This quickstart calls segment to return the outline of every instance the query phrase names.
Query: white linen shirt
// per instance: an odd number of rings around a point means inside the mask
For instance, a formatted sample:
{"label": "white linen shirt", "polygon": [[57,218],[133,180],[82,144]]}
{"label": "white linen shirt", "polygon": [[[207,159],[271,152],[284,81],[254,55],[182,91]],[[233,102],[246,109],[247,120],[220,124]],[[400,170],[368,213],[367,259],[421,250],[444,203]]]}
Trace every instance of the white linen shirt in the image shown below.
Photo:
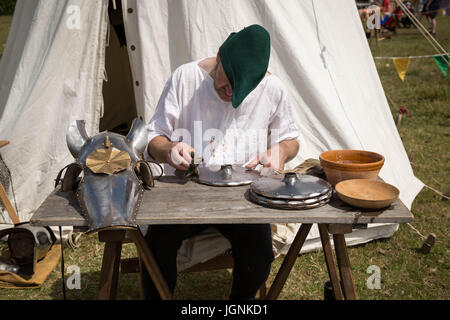
{"label": "white linen shirt", "polygon": [[266,151],[270,146],[285,140],[298,138],[299,133],[292,116],[286,89],[279,78],[272,74],[265,77],[259,84],[244,100],[238,108],[233,108],[231,102],[225,102],[219,96],[214,87],[214,81],[210,75],[198,65],[201,60],[185,64],[176,69],[165,85],[154,115],[146,127],[148,131],[148,142],[158,136],[165,136],[172,141],[181,141],[195,148],[196,157],[202,154],[205,166],[214,165],[233,164],[244,165],[253,160],[258,154]]}

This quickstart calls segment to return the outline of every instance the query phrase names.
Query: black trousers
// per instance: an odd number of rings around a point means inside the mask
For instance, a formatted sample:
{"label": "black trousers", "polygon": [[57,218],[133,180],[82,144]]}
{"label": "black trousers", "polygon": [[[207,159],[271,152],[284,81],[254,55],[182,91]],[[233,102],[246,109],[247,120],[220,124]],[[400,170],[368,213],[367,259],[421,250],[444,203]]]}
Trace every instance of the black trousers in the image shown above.
{"label": "black trousers", "polygon": [[[229,299],[240,300],[253,299],[261,285],[266,281],[270,271],[271,264],[274,259],[270,224],[222,224],[220,225],[153,225],[149,227],[146,237],[147,242],[158,264],[172,294],[176,286],[177,270],[176,260],[178,251],[183,241],[199,233],[209,227],[214,226],[231,242],[232,254],[234,261],[232,289]],[[143,290],[145,299],[161,299],[145,267],[141,264]]]}

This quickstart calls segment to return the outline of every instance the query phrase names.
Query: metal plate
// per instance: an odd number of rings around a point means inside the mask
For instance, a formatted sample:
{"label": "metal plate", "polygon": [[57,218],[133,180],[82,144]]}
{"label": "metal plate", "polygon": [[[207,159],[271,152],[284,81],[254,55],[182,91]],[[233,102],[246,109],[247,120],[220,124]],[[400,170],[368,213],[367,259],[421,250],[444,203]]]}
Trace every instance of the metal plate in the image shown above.
{"label": "metal plate", "polygon": [[289,209],[296,210],[294,209],[300,210],[316,208],[322,206],[326,204],[330,201],[332,194],[332,190],[318,198],[313,198],[305,200],[283,200],[267,198],[262,196],[255,193],[250,189],[249,194],[250,199],[256,203],[267,207],[279,209]]}
{"label": "metal plate", "polygon": [[312,198],[316,198],[328,193],[331,189],[331,185],[323,179],[314,176],[294,173],[287,173],[283,175],[274,175],[266,177],[262,177],[253,183],[251,185],[251,190],[255,193],[267,198],[293,200],[302,200]]}
{"label": "metal plate", "polygon": [[210,168],[206,167],[198,167],[199,173],[197,180],[198,183],[214,186],[238,186],[251,184],[254,181],[260,177],[256,171],[247,169],[239,166],[225,165],[220,168],[221,169],[215,171]]}

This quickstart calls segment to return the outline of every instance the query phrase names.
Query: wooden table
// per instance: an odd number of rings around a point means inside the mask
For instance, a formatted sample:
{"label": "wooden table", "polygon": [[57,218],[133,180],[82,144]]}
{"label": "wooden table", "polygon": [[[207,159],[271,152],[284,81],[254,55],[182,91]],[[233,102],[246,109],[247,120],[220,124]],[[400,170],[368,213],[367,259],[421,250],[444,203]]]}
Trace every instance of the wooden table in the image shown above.
{"label": "wooden table", "polygon": [[[155,182],[155,188],[145,192],[142,204],[136,219],[137,225],[162,224],[214,224],[261,223],[302,223],[297,234],[267,295],[267,299],[277,299],[313,224],[318,224],[325,259],[335,299],[357,299],[350,262],[348,256],[344,234],[352,232],[352,226],[356,224],[381,223],[405,223],[413,220],[412,214],[401,201],[397,201],[388,208],[380,211],[363,211],[351,207],[342,202],[334,194],[329,204],[318,208],[305,210],[282,210],[263,207],[250,201],[248,195],[248,186],[232,187],[213,187],[199,184],[172,176],[166,176]],[[80,215],[78,205],[72,192],[62,193],[56,189],[44,202],[31,219],[31,224],[45,226],[69,226],[80,227],[87,226],[85,219]],[[103,259],[100,283],[99,298],[114,298],[117,284],[121,247],[124,236],[124,230],[117,231],[104,231],[99,233],[99,240],[106,242]],[[129,232],[138,249],[139,254],[163,298],[171,299],[171,295],[164,280],[142,235],[138,229]],[[337,269],[334,261],[329,234],[333,237],[337,263],[341,280],[339,281]]]}

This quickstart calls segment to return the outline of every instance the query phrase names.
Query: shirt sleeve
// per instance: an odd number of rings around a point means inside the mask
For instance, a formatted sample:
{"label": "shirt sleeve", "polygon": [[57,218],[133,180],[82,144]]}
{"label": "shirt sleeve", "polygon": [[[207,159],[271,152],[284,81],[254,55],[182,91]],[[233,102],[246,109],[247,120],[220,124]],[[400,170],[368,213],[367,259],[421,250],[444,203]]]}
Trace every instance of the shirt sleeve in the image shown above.
{"label": "shirt sleeve", "polygon": [[170,141],[173,132],[177,125],[181,112],[181,108],[178,100],[177,91],[177,78],[175,72],[168,80],[166,83],[158,103],[154,114],[151,120],[146,126],[148,138],[147,146],[144,152],[144,156],[148,158],[148,145],[156,136],[166,136]]}
{"label": "shirt sleeve", "polygon": [[299,131],[293,117],[291,106],[287,92],[281,81],[277,81],[279,85],[276,85],[272,96],[274,105],[275,106],[269,120],[268,133],[268,148],[285,140],[296,139],[299,137]]}
{"label": "shirt sleeve", "polygon": [[178,101],[175,79],[175,75],[172,75],[166,83],[156,108],[154,115],[146,127],[148,134],[148,143],[154,138],[158,136],[166,136],[170,140],[173,132],[177,125],[181,112],[181,108]]}

